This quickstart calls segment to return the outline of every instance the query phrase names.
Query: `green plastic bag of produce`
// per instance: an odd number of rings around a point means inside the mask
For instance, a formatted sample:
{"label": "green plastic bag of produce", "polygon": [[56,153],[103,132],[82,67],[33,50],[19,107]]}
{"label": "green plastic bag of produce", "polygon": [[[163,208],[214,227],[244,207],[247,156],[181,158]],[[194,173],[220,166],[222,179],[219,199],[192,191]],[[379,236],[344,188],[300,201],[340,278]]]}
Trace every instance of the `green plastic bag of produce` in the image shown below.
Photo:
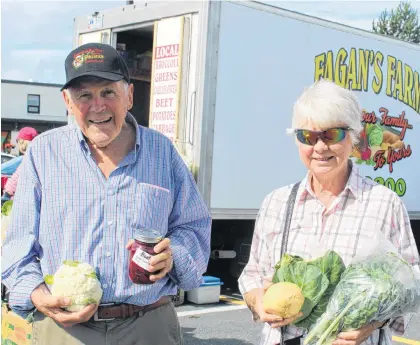
{"label": "green plastic bag of produce", "polygon": [[342,275],[340,281],[336,287],[325,312],[311,328],[304,341],[304,345],[327,345],[332,343],[340,332],[350,331],[361,328],[370,323],[377,321],[383,321],[409,313],[419,311],[420,301],[420,274],[417,268],[410,265],[398,255],[396,249],[382,234],[378,234],[359,252],[363,253],[355,258]]}

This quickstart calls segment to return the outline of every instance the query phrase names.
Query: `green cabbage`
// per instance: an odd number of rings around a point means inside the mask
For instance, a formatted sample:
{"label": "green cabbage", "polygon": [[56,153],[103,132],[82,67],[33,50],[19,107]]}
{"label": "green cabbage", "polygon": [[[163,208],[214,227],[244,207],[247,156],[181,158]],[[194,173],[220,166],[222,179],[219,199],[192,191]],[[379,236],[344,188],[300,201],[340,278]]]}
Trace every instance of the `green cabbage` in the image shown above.
{"label": "green cabbage", "polygon": [[1,214],[5,216],[8,216],[12,209],[13,204],[13,200],[8,200],[2,205],[1,210]]}
{"label": "green cabbage", "polygon": [[293,283],[300,287],[305,298],[304,304],[301,309],[303,316],[296,320],[294,324],[298,327],[308,328],[315,323],[317,319],[325,312],[328,302],[345,268],[344,264],[340,256],[335,251],[328,251],[325,255],[314,260],[306,261],[298,256],[293,256],[286,253],[275,267],[277,268],[273,278],[273,283],[282,282],[288,282]]}

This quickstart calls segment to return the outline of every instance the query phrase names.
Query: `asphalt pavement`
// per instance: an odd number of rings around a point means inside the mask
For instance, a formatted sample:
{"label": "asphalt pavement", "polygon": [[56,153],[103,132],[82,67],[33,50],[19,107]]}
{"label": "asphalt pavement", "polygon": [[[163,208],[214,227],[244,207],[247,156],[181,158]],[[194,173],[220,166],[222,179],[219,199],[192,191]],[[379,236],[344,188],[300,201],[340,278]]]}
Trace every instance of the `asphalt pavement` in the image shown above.
{"label": "asphalt pavement", "polygon": [[263,325],[252,322],[249,311],[245,309],[234,310],[197,315],[181,316],[180,321],[183,329],[185,345],[248,345],[258,344],[259,337]]}
{"label": "asphalt pavement", "polygon": [[[252,321],[250,313],[243,304],[243,302],[234,300],[230,302],[224,302],[215,304],[201,305],[188,304],[177,307],[177,311],[183,331],[185,345],[253,345],[258,344],[262,327],[262,323],[256,323]],[[412,317],[408,330],[404,336],[394,337],[393,345],[420,345],[420,315]]]}

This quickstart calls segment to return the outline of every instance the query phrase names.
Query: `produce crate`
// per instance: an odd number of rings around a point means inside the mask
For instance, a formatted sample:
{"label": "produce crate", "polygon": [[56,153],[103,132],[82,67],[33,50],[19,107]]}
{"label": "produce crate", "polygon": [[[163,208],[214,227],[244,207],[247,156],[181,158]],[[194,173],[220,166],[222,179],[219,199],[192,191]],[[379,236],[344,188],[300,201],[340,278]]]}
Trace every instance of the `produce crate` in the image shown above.
{"label": "produce crate", "polygon": [[2,307],[1,318],[2,316],[1,339],[1,344],[9,345],[30,345],[31,343],[32,324],[28,322],[13,312],[8,309],[6,304],[3,304]]}

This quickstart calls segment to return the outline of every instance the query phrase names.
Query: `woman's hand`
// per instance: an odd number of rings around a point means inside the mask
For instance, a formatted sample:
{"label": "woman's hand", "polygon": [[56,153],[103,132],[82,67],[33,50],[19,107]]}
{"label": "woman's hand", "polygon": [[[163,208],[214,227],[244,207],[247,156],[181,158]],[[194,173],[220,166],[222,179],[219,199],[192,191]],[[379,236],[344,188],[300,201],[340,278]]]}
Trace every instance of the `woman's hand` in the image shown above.
{"label": "woman's hand", "polygon": [[[150,258],[149,263],[149,270],[151,273],[156,272],[156,274],[150,275],[150,280],[154,282],[159,280],[166,276],[166,274],[172,270],[173,266],[173,260],[172,251],[170,245],[170,238],[165,238],[157,244],[154,248],[156,255]],[[135,240],[130,240],[126,246],[127,250],[131,250],[131,247]]]}
{"label": "woman's hand", "polygon": [[369,338],[373,332],[384,324],[384,322],[375,322],[359,329],[354,331],[345,332],[339,333],[337,339],[331,345],[359,345]]}
{"label": "woman's hand", "polygon": [[268,323],[272,328],[276,328],[283,327],[293,322],[301,316],[303,315],[300,313],[294,317],[285,319],[275,314],[265,313],[263,305],[263,297],[266,291],[273,283],[268,279],[264,278],[264,283],[262,289],[254,289],[245,294],[244,297],[247,304],[253,314],[254,321],[260,320],[260,321]]}

